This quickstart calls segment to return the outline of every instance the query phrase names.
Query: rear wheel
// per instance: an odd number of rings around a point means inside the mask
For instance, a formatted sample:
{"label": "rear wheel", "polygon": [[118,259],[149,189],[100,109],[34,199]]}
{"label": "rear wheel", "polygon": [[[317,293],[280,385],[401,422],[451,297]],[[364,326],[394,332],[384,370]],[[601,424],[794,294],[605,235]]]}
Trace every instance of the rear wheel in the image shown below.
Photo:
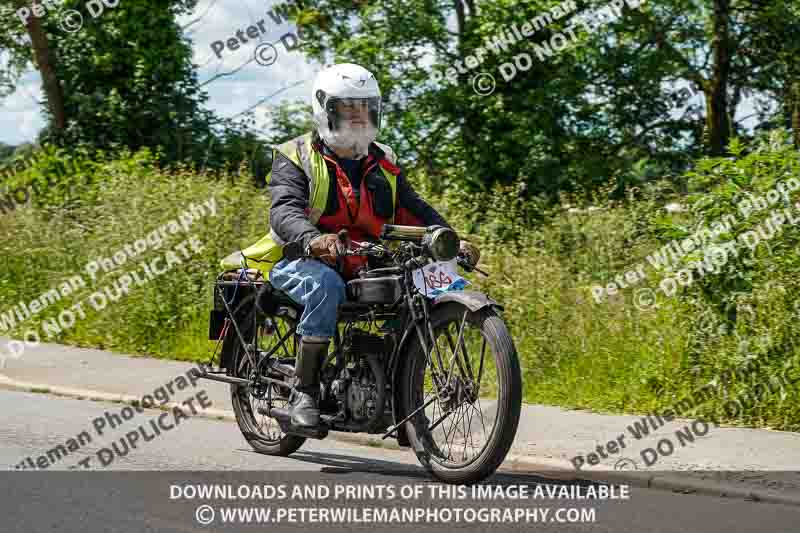
{"label": "rear wheel", "polygon": [[[306,438],[284,434],[278,422],[267,414],[274,407],[288,409],[288,398],[293,379],[272,370],[268,370],[266,355],[275,347],[280,345],[282,339],[286,339],[272,358],[276,360],[282,360],[287,367],[293,367],[294,363],[289,361],[297,355],[297,339],[295,333],[296,322],[288,317],[268,316],[256,310],[254,297],[247,297],[234,312],[240,331],[250,351],[249,356],[231,323],[223,344],[223,351],[231,349],[231,356],[227,375],[248,380],[248,385],[231,384],[232,405],[237,422],[243,435],[254,450],[267,455],[287,456],[300,449]],[[260,375],[285,381],[286,385],[276,385],[263,382],[256,386],[256,368]]]}
{"label": "rear wheel", "polygon": [[444,482],[466,484],[478,482],[493,474],[503,461],[511,447],[518,427],[522,397],[521,373],[517,353],[512,339],[502,319],[492,308],[485,308],[474,313],[459,303],[449,303],[432,311],[431,323],[436,341],[432,345],[427,335],[428,351],[427,355],[416,337],[409,349],[401,383],[406,383],[402,397],[403,412],[407,414],[421,410],[405,424],[409,439],[423,467]]}

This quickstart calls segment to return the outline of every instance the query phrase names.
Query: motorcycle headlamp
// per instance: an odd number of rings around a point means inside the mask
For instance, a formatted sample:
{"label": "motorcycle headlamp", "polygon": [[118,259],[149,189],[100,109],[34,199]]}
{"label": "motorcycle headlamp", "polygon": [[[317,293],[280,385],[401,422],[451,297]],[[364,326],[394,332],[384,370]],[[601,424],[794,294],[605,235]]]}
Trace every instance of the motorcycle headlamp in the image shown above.
{"label": "motorcycle headlamp", "polygon": [[460,240],[456,232],[449,228],[440,227],[434,230],[424,238],[423,243],[429,250],[433,258],[437,261],[450,261],[456,257],[460,249]]}

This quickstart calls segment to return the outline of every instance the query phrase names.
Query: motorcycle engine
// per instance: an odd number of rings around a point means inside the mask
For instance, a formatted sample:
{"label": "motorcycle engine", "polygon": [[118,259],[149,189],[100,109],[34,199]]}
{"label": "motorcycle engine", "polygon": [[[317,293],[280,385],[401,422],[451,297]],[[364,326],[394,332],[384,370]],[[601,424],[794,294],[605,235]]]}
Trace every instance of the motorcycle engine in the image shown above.
{"label": "motorcycle engine", "polygon": [[348,365],[332,383],[331,390],[340,406],[340,411],[346,413],[352,421],[363,422],[375,415],[377,404],[378,391],[375,377],[367,359],[368,355],[376,355],[383,356],[387,351],[385,338],[354,328],[349,331],[344,340],[344,349],[348,359]]}

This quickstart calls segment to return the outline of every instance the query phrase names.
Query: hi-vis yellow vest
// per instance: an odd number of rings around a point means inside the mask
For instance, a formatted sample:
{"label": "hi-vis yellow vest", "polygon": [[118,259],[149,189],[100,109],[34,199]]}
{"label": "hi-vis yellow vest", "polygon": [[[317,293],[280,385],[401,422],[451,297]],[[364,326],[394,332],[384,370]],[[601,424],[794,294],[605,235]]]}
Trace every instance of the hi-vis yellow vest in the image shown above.
{"label": "hi-vis yellow vest", "polygon": [[[315,226],[324,212],[327,202],[331,181],[324,157],[312,148],[312,133],[307,133],[280,145],[274,152],[274,157],[281,153],[304,171],[309,180],[309,221]],[[276,263],[282,259],[284,243],[272,229],[269,234],[250,246],[225,257],[220,264],[225,271],[243,268],[259,269],[265,276]],[[381,167],[384,175],[389,182],[396,212],[397,198],[397,177]],[[387,160],[395,164],[394,152],[386,145],[375,143],[385,152]],[[267,183],[271,182],[271,171],[266,178]]]}

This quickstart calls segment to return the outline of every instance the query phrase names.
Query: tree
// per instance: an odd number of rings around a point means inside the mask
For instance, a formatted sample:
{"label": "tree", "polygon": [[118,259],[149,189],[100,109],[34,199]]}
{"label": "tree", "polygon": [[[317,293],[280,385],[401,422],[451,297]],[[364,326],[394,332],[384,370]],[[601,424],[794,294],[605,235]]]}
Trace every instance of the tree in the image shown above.
{"label": "tree", "polygon": [[[70,146],[85,145],[100,149],[126,147],[136,150],[143,147],[158,149],[166,162],[201,156],[205,144],[194,142],[210,129],[214,116],[201,107],[207,96],[200,90],[193,64],[191,44],[183,36],[175,17],[194,8],[197,0],[129,0],[97,13],[97,7],[80,0],[66,0],[58,6],[50,3],[41,17],[30,14],[23,29],[22,22],[12,11],[4,10],[4,21],[17,37],[8,52],[18,57],[31,52],[19,47],[19,37],[26,34],[30,37],[33,52],[31,56],[42,76],[49,120],[41,140]],[[75,10],[82,15],[82,29],[69,34],[62,26],[66,10]],[[22,0],[13,0],[16,9],[27,3]]]}
{"label": "tree", "polygon": [[759,112],[762,127],[767,128],[781,125],[792,130],[795,146],[800,148],[800,65],[796,62],[800,54],[800,6],[796,2],[781,0],[774,0],[767,2],[752,2],[752,5],[742,5],[739,9],[742,17],[752,29],[744,41],[739,43],[740,55],[742,59],[742,71],[747,73],[752,87],[761,95],[765,95],[767,100],[778,102],[777,113],[770,114],[763,111]]}
{"label": "tree", "polygon": [[[52,126],[55,131],[63,131],[66,123],[63,94],[61,83],[56,73],[56,61],[50,45],[49,38],[42,25],[40,18],[31,14],[41,8],[41,4],[36,0],[28,2],[21,0],[14,0],[10,3],[6,0],[6,5],[2,6],[2,15],[7,27],[13,10],[13,19],[19,20],[18,13],[28,12],[24,27],[32,43],[32,59],[41,75],[45,98],[52,120]],[[3,77],[8,91],[13,87],[15,78],[19,75],[23,66],[29,59],[27,50],[20,46],[18,36],[13,34],[7,35],[1,45],[12,54],[11,64],[17,67],[12,69],[11,76],[7,73]]]}
{"label": "tree", "polygon": [[[410,162],[439,181],[483,188],[497,182],[526,181],[530,192],[556,198],[560,191],[591,190],[613,178],[620,184],[633,168],[652,168],[640,175],[680,175],[692,158],[702,153],[723,154],[732,135],[748,135],[734,118],[745,94],[763,85],[773,99],[785,99],[773,80],[762,83],[752,72],[763,72],[772,61],[756,47],[746,62],[741,43],[781,39],[798,18],[785,15],[790,3],[779,0],[664,0],[657,3],[630,0],[617,16],[590,31],[576,30],[576,14],[593,16],[610,4],[605,0],[579,1],[575,12],[552,21],[523,41],[509,38],[511,25],[529,21],[561,4],[549,0],[480,2],[468,0],[356,3],[344,0],[292,1],[295,20],[307,35],[304,51],[322,62],[353,60],[376,72],[387,95],[391,128],[387,136]],[[481,71],[497,75],[500,63],[511,63],[524,52],[533,57],[533,63],[507,82],[500,80],[491,96],[477,96],[471,89],[472,76]],[[430,74],[444,72],[476,49],[498,39],[506,44],[476,69],[457,75],[456,83],[432,83]],[[532,52],[571,29],[578,35],[567,49],[547,57],[538,57]],[[772,58],[788,70],[797,52],[793,47],[786,46]],[[703,96],[700,104],[680,96],[684,85]],[[768,30],[764,30],[765,7],[771,5]]]}

